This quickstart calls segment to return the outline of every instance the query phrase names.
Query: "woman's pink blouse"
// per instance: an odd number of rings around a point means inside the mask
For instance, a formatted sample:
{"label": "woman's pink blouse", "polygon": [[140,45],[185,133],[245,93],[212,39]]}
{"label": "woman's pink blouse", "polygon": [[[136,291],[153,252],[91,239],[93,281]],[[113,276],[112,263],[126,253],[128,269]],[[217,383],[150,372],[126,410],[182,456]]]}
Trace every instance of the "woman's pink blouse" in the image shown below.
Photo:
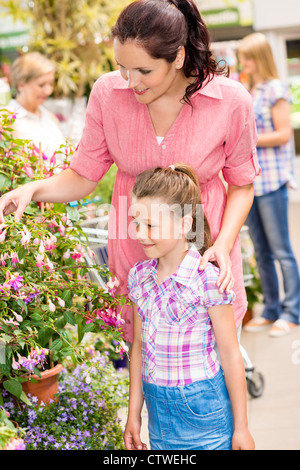
{"label": "woman's pink blouse", "polygon": [[[144,252],[138,241],[128,236],[128,227],[131,221],[129,208],[131,203],[131,192],[135,178],[138,174],[146,169],[159,166],[168,166],[177,162],[184,162],[192,166],[198,175],[205,212],[214,238],[219,234],[226,201],[226,186],[222,180],[231,185],[243,186],[253,182],[260,169],[256,154],[257,137],[251,98],[242,85],[228,78],[216,76],[201,89],[194,94],[191,100],[193,106],[185,104],[176,120],[159,146],[147,106],[138,102],[118,71],[105,74],[99,78],[93,87],[86,112],[86,123],[80,143],[72,159],[71,168],[83,177],[93,181],[99,181],[114,162],[118,168],[114,188],[110,218],[108,247],[110,271],[120,278],[122,293],[127,293],[127,279],[130,268],[138,261],[146,259]],[[237,239],[231,253],[236,297],[234,304],[236,324],[239,325],[246,311],[247,303],[243,282],[242,259],[239,239]],[[123,310],[126,323],[125,328],[126,338],[131,342],[132,336],[132,322],[131,307]]]}

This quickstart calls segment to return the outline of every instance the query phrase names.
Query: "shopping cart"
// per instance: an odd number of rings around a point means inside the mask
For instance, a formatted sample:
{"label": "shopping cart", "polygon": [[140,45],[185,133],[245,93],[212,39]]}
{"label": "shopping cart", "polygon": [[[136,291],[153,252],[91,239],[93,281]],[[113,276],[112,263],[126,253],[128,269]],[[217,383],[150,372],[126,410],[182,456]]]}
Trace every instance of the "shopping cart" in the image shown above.
{"label": "shopping cart", "polygon": [[[245,370],[247,386],[248,393],[254,398],[257,398],[261,396],[264,390],[265,383],[263,375],[260,372],[256,371],[254,366],[247,352],[244,347],[240,343],[240,350],[243,358]],[[245,287],[250,286],[253,279],[253,275],[251,271],[250,261],[254,256],[254,251],[252,243],[250,237],[248,228],[245,224],[242,228],[240,232],[240,237],[242,249],[243,265],[243,269],[244,283]]]}

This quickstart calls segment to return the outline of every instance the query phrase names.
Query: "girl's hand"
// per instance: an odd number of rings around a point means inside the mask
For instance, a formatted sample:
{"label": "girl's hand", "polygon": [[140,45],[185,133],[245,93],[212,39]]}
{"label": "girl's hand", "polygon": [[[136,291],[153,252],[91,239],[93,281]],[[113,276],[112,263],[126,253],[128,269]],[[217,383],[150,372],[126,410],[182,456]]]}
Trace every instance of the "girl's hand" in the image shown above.
{"label": "girl's hand", "polygon": [[226,290],[226,293],[229,294],[232,289],[234,284],[234,280],[232,272],[232,265],[230,257],[228,251],[224,248],[218,245],[214,245],[206,250],[201,259],[200,269],[204,270],[206,266],[209,261],[216,261],[220,269],[220,272],[217,284],[219,288],[219,292],[222,293]]}
{"label": "girl's hand", "polygon": [[234,431],[234,432],[232,440],[232,450],[255,450],[255,445],[254,440],[248,429],[246,429],[242,431]]}
{"label": "girl's hand", "polygon": [[128,420],[126,426],[123,437],[124,437],[124,441],[126,449],[127,450],[147,450],[147,445],[141,441],[140,436],[140,429],[141,427],[140,422],[132,422]]}

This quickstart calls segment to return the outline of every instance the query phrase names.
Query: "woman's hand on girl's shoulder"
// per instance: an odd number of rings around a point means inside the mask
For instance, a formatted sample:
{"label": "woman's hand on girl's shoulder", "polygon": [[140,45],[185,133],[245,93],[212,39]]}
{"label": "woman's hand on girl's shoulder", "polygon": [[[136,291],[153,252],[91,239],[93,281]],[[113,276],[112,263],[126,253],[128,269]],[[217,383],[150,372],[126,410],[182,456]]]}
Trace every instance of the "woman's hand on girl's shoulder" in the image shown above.
{"label": "woman's hand on girl's shoulder", "polygon": [[220,269],[220,273],[218,278],[217,285],[219,288],[219,292],[222,293],[226,290],[226,293],[229,294],[232,289],[234,284],[234,280],[232,272],[232,265],[230,257],[228,251],[223,248],[219,246],[214,245],[206,250],[201,259],[200,270],[204,270],[208,262],[215,261]]}

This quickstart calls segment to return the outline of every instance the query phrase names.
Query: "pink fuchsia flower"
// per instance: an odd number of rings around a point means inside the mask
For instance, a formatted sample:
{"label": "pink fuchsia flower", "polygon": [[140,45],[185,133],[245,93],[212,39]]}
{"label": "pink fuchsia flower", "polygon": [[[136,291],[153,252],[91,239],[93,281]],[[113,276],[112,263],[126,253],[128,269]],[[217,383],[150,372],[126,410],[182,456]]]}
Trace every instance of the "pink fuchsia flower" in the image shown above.
{"label": "pink fuchsia flower", "polygon": [[40,254],[35,256],[36,262],[37,260],[36,266],[40,268],[45,265],[44,260],[43,262],[44,258],[44,255],[45,257],[44,253]]}
{"label": "pink fuchsia flower", "polygon": [[65,301],[62,299],[58,297],[58,303],[60,307],[65,307]]}
{"label": "pink fuchsia flower", "polygon": [[125,353],[127,354],[129,349],[127,345],[126,345],[124,341],[120,341],[119,345],[116,348],[116,352],[118,352],[122,358]]}
{"label": "pink fuchsia flower", "polygon": [[49,352],[49,350],[45,348],[35,348],[37,349],[32,349],[30,355],[31,359],[35,360],[40,364],[44,367],[44,363],[47,362],[47,358],[46,357]]}
{"label": "pink fuchsia flower", "polygon": [[63,258],[68,259],[69,259],[71,255],[70,250],[69,248],[68,250],[65,250],[67,251],[63,254]]}
{"label": "pink fuchsia flower", "polygon": [[12,363],[12,369],[17,370],[18,370],[21,368],[21,364],[20,366],[19,362],[16,361],[15,358],[13,358]]}
{"label": "pink fuchsia flower", "polygon": [[56,164],[56,153],[55,151],[50,159],[50,165],[51,165],[55,166]]}
{"label": "pink fuchsia flower", "polygon": [[51,312],[55,312],[56,308],[52,301],[51,300],[50,298],[48,301],[48,305],[49,309]]}
{"label": "pink fuchsia flower", "polygon": [[10,440],[5,446],[4,450],[26,450],[26,445],[23,439],[19,438],[11,438]]}
{"label": "pink fuchsia flower", "polygon": [[3,242],[5,240],[6,234],[6,230],[2,231],[0,233],[0,242]]}
{"label": "pink fuchsia flower", "polygon": [[31,359],[30,356],[28,358],[18,355],[18,361],[21,366],[31,373],[32,372],[34,371],[34,367],[38,364],[38,361],[34,359]]}
{"label": "pink fuchsia flower", "polygon": [[11,264],[14,269],[20,261],[19,262],[18,254],[16,252],[12,252],[11,255]]}
{"label": "pink fuchsia flower", "polygon": [[45,236],[43,239],[44,248],[51,253],[55,249],[57,245],[56,246],[57,239],[54,235],[50,234],[50,236],[46,238]]}
{"label": "pink fuchsia flower", "polygon": [[27,230],[26,226],[23,231],[21,233],[21,242],[22,246],[26,247],[28,244],[31,238],[31,233]]}
{"label": "pink fuchsia flower", "polygon": [[20,289],[20,287],[22,287],[23,280],[24,280],[22,276],[16,275],[11,275],[11,276],[8,282],[11,287],[16,291]]}
{"label": "pink fuchsia flower", "polygon": [[16,319],[16,321],[20,323],[23,322],[23,318],[22,315],[18,314],[15,312],[13,312],[14,315]]}
{"label": "pink fuchsia flower", "polygon": [[5,253],[1,255],[0,258],[0,264],[1,266],[5,266],[6,264],[5,260],[10,257],[7,255],[9,254]]}
{"label": "pink fuchsia flower", "polygon": [[32,167],[28,164],[26,163],[24,166],[24,170],[27,176],[31,178],[35,177],[34,176],[34,173]]}

